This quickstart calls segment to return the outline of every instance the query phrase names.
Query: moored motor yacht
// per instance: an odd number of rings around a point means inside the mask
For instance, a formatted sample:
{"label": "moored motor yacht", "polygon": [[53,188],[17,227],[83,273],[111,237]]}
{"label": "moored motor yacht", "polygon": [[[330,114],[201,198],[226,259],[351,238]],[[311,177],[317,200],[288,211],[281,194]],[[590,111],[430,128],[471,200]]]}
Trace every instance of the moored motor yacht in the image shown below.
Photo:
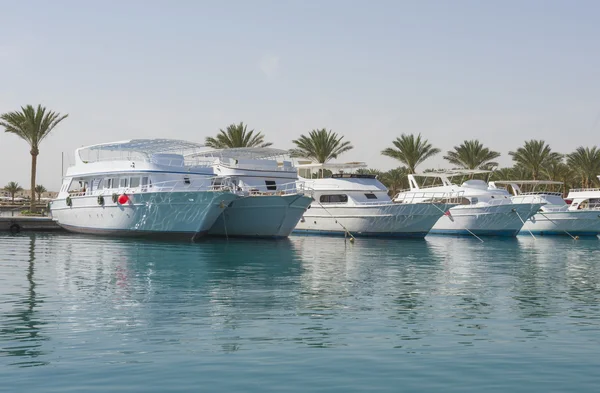
{"label": "moored motor yacht", "polygon": [[[520,232],[542,235],[597,236],[600,231],[600,211],[583,205],[583,201],[575,201],[575,206],[567,204],[562,197],[562,192],[541,191],[541,187],[562,186],[563,182],[532,180],[521,180],[517,181],[500,181],[490,182],[490,187],[495,188],[499,185],[511,186],[513,195],[511,199],[518,203],[544,203],[539,212],[528,219]],[[522,191],[526,186],[530,191]]]}
{"label": "moored motor yacht", "polygon": [[[295,232],[300,233],[384,237],[412,237],[421,238],[427,235],[430,229],[449,207],[454,206],[450,193],[438,192],[439,193],[428,192],[406,193],[402,199],[395,202],[389,197],[387,188],[372,174],[362,174],[353,172],[368,167],[363,163],[348,163],[344,164],[314,164],[298,165],[298,169],[306,172],[306,178],[299,178],[307,192],[311,192],[314,200],[295,228]],[[320,175],[331,170],[331,176],[322,178],[312,178],[312,170],[317,170]]]}
{"label": "moored motor yacht", "polygon": [[[571,189],[567,195],[566,200],[569,205],[570,210],[580,210],[585,209],[596,210],[600,210],[600,188],[580,188],[578,189]],[[600,176],[596,177],[600,180]]]}
{"label": "moored motor yacht", "polygon": [[[516,236],[523,226],[526,220],[536,213],[543,203],[514,203],[506,190],[491,189],[485,181],[476,179],[470,179],[459,185],[452,183],[451,179],[459,176],[464,177],[490,173],[490,171],[476,170],[453,170],[455,171],[435,172],[409,175],[409,182],[411,191],[460,192],[462,196],[460,204],[449,209],[435,224],[430,232],[434,234],[492,236]],[[425,179],[421,185],[416,181],[417,176]],[[427,180],[431,180],[433,184],[427,185]]]}
{"label": "moored motor yacht", "polygon": [[272,237],[277,238],[288,237],[312,201],[311,197],[298,190],[296,182],[298,178],[297,170],[290,161],[283,159],[280,164],[278,157],[284,158],[289,151],[270,148],[234,148],[218,150],[202,151],[186,157],[189,165],[195,165],[189,160],[207,161],[214,171],[216,184],[224,186],[229,185],[240,198],[230,202],[209,231],[209,235],[224,236],[255,237]]}
{"label": "moored motor yacht", "polygon": [[230,202],[239,197],[223,187],[214,187],[212,170],[209,166],[192,168],[185,166],[184,153],[198,149],[203,146],[191,142],[168,139],[133,139],[119,142],[99,144],[80,148],[75,151],[75,164],[68,169],[57,197],[50,206],[53,219],[62,227],[73,232],[115,235],[174,237],[194,239],[207,233],[222,212]]}

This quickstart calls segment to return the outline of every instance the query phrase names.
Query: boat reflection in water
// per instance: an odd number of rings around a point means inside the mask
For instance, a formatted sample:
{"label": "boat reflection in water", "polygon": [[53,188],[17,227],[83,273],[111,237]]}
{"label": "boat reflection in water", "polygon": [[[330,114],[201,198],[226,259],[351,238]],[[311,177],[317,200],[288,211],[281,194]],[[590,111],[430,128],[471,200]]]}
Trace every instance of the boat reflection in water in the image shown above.
{"label": "boat reflection in water", "polygon": [[[592,243],[586,239],[575,242],[569,239],[491,238],[482,243],[472,238],[431,237],[424,240],[358,239],[354,244],[339,238],[295,236],[280,241],[215,239],[199,243],[172,243],[66,234],[29,235],[0,235],[0,244],[8,244],[0,258],[0,286],[6,299],[1,304],[3,354],[16,366],[48,365],[69,359],[72,363],[84,359],[95,365],[117,360],[123,364],[178,358],[184,348],[187,357],[243,350],[288,352],[310,347],[346,347],[385,350],[398,347],[408,352],[424,352],[460,346],[485,345],[487,349],[516,348],[518,341],[551,336],[555,330],[566,326],[562,319],[584,325],[597,316],[593,309],[600,300],[600,273],[588,254]],[[582,330],[571,340],[583,340],[593,333]],[[507,334],[516,339],[506,343]]]}

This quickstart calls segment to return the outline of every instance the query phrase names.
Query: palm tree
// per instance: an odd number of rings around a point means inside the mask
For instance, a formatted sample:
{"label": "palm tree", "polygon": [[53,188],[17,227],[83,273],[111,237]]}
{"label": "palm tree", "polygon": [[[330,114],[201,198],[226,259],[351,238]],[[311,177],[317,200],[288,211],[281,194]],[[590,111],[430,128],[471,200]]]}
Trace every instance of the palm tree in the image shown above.
{"label": "palm tree", "polygon": [[562,156],[560,153],[552,152],[551,148],[542,140],[531,140],[525,142],[524,146],[519,148],[515,151],[510,151],[509,154],[515,163],[530,171],[533,180],[538,180],[539,176],[544,165],[546,165],[554,161],[562,161]]}
{"label": "palm tree", "polygon": [[405,167],[399,167],[385,172],[381,175],[380,180],[388,189],[388,193],[392,197],[396,195],[401,191],[409,188],[408,176],[411,172]]}
{"label": "palm tree", "polygon": [[11,203],[15,204],[14,203],[14,199],[16,194],[17,193],[24,190],[23,189],[17,182],[9,182],[3,189],[11,195]]}
{"label": "palm tree", "polygon": [[255,130],[247,131],[247,126],[241,122],[238,124],[232,124],[227,127],[226,130],[220,129],[219,133],[214,137],[206,137],[205,144],[209,147],[219,149],[230,148],[253,147],[267,147],[272,145],[272,143],[264,142],[264,136],[260,131],[255,134]]}
{"label": "palm tree", "polygon": [[420,134],[415,138],[414,134],[407,135],[403,134],[393,142],[395,148],[388,148],[382,151],[381,154],[398,160],[407,166],[407,168],[411,173],[415,173],[417,166],[429,158],[439,153],[441,149],[434,148],[426,139],[422,139]]}
{"label": "palm tree", "polygon": [[567,192],[567,188],[572,185],[576,174],[573,171],[570,166],[562,162],[558,161],[548,163],[550,164],[546,165],[542,171],[543,176],[548,180],[557,181],[563,182],[562,191],[565,195]]}
{"label": "palm tree", "polygon": [[499,180],[517,180],[514,176],[514,172],[513,168],[501,168],[493,171],[490,176],[490,181]]}
{"label": "palm tree", "polygon": [[22,111],[10,112],[0,115],[0,126],[4,127],[6,132],[15,134],[24,140],[30,145],[31,163],[30,210],[34,211],[37,162],[37,158],[39,154],[39,145],[61,121],[68,117],[68,114],[64,115],[51,111],[47,111],[45,107],[38,105],[37,109],[30,105],[21,108]]}
{"label": "palm tree", "polygon": [[42,185],[36,185],[35,189],[36,195],[37,193],[37,197],[38,203],[41,199],[41,195],[46,192],[47,192],[47,189]]}
{"label": "palm tree", "polygon": [[579,147],[573,152],[567,155],[567,165],[575,171],[579,176],[581,178],[583,187],[589,187],[597,180],[596,176],[600,174],[600,149],[594,146],[595,147],[589,148]]}
{"label": "palm tree", "polygon": [[493,167],[498,166],[499,163],[492,161],[500,156],[500,152],[493,151],[485,147],[477,140],[466,140],[459,146],[455,146],[453,151],[448,151],[446,156],[442,157],[447,161],[462,168],[473,170],[476,169],[490,169]]}
{"label": "palm tree", "polygon": [[352,149],[353,147],[349,141],[342,142],[344,136],[339,136],[331,130],[328,131],[324,128],[319,130],[313,130],[309,132],[308,136],[302,135],[297,139],[292,141],[297,147],[290,151],[292,157],[300,157],[309,159],[322,164],[327,162],[332,159],[336,159],[339,155]]}
{"label": "palm tree", "polygon": [[358,174],[367,175],[374,175],[379,178],[380,177],[383,175],[383,172],[377,169],[367,168],[369,169],[359,169],[355,172]]}

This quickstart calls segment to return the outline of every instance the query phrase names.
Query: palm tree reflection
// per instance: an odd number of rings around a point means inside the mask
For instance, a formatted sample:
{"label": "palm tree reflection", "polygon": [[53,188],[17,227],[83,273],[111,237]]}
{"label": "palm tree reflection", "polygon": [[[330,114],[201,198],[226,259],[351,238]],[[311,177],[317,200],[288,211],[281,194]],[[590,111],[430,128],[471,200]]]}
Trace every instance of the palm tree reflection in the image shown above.
{"label": "palm tree reflection", "polygon": [[3,319],[7,322],[0,330],[0,334],[4,340],[10,343],[1,350],[5,356],[12,356],[17,358],[13,364],[22,367],[28,367],[45,365],[50,363],[37,358],[47,354],[42,348],[42,342],[49,339],[41,334],[41,327],[47,323],[39,319],[37,308],[38,309],[43,300],[39,299],[36,292],[36,284],[34,280],[35,266],[35,252],[36,234],[30,236],[27,276],[28,288],[26,297],[16,302],[14,311],[7,313]]}

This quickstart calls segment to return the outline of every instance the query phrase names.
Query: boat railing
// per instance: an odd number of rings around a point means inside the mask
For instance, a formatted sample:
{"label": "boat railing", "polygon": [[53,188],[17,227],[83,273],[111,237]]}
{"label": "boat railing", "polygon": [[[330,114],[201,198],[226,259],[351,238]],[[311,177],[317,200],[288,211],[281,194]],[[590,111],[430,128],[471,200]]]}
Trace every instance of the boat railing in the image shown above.
{"label": "boat railing", "polygon": [[572,188],[574,189],[570,189],[569,192],[600,192],[600,188]]}
{"label": "boat railing", "polygon": [[552,203],[543,196],[563,196],[559,193],[555,193],[549,194],[550,193],[536,194],[526,194],[524,193],[512,198],[513,203],[523,203],[527,204],[528,203],[533,204],[542,203],[547,204]]}
{"label": "boat railing", "polygon": [[115,166],[121,167],[124,162],[131,164],[138,163],[146,163],[161,166],[178,168],[197,167],[208,168],[213,166],[214,162],[207,160],[195,160],[193,163],[186,159],[177,158],[161,157],[158,161],[156,158],[142,154],[138,154],[136,155],[114,155],[95,157],[87,157],[87,159],[81,158],[81,162],[85,164],[98,163],[102,163],[107,164],[113,162]]}
{"label": "boat railing", "polygon": [[294,181],[289,183],[271,185],[249,186],[249,185],[234,187],[237,191],[250,196],[272,196],[274,195],[281,196],[297,194],[306,194],[312,196],[313,190],[305,187],[303,182],[298,182]]}
{"label": "boat railing", "polygon": [[[207,177],[201,180],[195,179],[191,181],[186,179],[180,180],[171,180],[160,182],[146,184],[133,187],[129,187],[107,188],[69,191],[69,197],[104,196],[115,194],[131,194],[151,192],[174,192],[179,191],[183,192],[190,191],[194,192],[205,191],[234,191],[234,185],[229,182],[223,182],[222,178],[214,177]],[[216,183],[215,179],[221,179],[220,183]]]}
{"label": "boat railing", "polygon": [[449,192],[447,191],[434,191],[408,190],[406,191],[402,191],[393,198],[394,202],[399,203],[437,203],[456,204],[460,204],[464,197],[464,191]]}
{"label": "boat railing", "polygon": [[294,167],[290,166],[283,166],[265,165],[246,163],[239,163],[237,159],[232,161],[218,161],[217,164],[226,167],[243,170],[253,170],[265,172],[295,172],[297,171]]}
{"label": "boat railing", "polygon": [[557,196],[561,196],[561,198],[563,194],[560,192],[543,192],[539,191],[541,192],[522,192],[517,195],[520,196],[526,196],[533,195],[531,196],[540,195]]}

